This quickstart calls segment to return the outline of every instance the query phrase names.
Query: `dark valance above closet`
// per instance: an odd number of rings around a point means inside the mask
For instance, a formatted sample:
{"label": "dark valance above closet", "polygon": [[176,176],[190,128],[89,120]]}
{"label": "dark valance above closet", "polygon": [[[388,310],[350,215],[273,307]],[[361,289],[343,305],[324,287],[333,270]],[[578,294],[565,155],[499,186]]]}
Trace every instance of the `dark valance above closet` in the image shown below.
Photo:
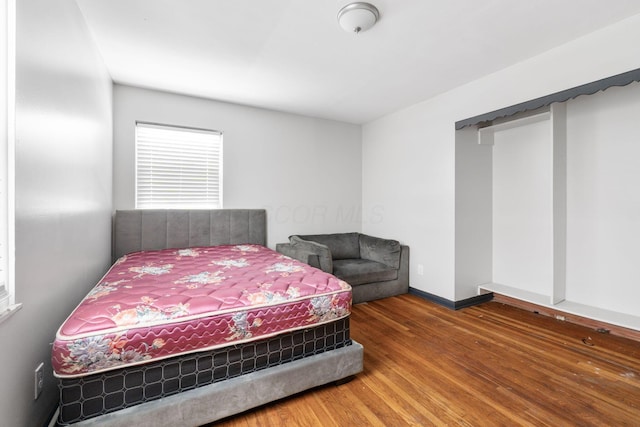
{"label": "dark valance above closet", "polygon": [[590,95],[607,89],[614,86],[625,86],[633,82],[640,81],[640,69],[636,69],[631,71],[582,85],[518,104],[456,122],[455,125],[456,130],[486,122],[490,122],[499,118],[511,116],[522,112],[529,111],[544,107],[556,102],[564,102],[582,95]]}

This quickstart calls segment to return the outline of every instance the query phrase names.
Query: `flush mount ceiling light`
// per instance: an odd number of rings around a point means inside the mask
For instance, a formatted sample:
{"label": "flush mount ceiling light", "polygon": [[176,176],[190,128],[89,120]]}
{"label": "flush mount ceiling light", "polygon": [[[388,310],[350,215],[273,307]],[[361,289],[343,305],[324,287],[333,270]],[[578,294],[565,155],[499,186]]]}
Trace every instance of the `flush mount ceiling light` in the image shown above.
{"label": "flush mount ceiling light", "polygon": [[337,18],[340,25],[346,32],[353,32],[357,34],[370,28],[376,23],[379,18],[379,12],[377,8],[370,3],[362,2],[354,2],[343,7],[338,13]]}

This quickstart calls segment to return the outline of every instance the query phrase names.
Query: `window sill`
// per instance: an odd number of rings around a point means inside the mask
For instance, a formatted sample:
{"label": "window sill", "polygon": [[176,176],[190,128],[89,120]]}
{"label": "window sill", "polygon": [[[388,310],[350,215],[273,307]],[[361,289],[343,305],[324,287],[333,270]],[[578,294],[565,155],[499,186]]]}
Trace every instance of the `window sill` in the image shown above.
{"label": "window sill", "polygon": [[23,304],[19,303],[10,306],[4,311],[0,314],[0,323],[2,323],[8,319],[14,314],[18,311],[19,311]]}

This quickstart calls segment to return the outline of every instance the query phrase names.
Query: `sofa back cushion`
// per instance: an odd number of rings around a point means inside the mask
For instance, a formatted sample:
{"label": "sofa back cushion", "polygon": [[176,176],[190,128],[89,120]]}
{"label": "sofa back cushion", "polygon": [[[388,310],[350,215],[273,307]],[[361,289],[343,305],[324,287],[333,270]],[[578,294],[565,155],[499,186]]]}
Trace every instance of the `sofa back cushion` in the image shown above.
{"label": "sofa back cushion", "polygon": [[361,234],[359,239],[360,245],[360,252],[361,258],[381,263],[399,270],[400,264],[401,244],[396,240],[384,239]]}
{"label": "sofa back cushion", "polygon": [[347,259],[360,258],[360,246],[359,239],[360,233],[354,232],[352,233],[320,234],[321,235],[299,235],[299,237],[305,240],[313,241],[327,246],[331,253],[333,259]]}

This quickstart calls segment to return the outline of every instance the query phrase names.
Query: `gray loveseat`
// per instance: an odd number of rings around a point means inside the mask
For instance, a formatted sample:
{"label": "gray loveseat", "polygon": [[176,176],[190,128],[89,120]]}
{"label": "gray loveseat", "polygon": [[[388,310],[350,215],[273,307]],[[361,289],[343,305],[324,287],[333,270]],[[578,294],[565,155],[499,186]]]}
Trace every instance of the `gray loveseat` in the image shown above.
{"label": "gray loveseat", "polygon": [[310,235],[294,235],[289,238],[290,242],[277,244],[275,249],[281,253],[320,269],[333,274],[351,285],[353,289],[353,302],[357,303],[407,293],[409,285],[409,247],[401,244],[395,240],[383,239],[355,232],[349,233]]}

